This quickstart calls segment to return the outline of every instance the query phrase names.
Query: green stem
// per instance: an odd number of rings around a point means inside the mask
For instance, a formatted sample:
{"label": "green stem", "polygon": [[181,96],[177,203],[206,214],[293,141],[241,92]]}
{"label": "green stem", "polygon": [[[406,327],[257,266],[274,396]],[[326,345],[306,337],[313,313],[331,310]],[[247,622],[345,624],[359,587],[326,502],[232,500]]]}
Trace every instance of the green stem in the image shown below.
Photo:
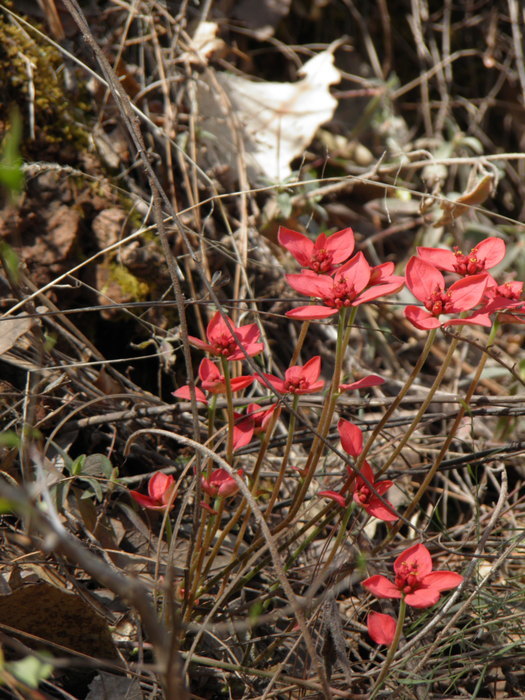
{"label": "green stem", "polygon": [[398,445],[389,457],[386,462],[378,473],[376,478],[379,478],[390,466],[401,452],[403,448],[410,438],[413,432],[418,428],[420,421],[431,402],[436,392],[439,388],[442,382],[444,376],[453,358],[453,356],[460,339],[453,338],[437,376],[428,392],[427,396],[419,409],[411,424],[404,434]]}
{"label": "green stem", "polygon": [[371,447],[391,416],[401,403],[403,399],[418,376],[427,358],[435,339],[437,329],[432,329],[429,333],[423,349],[412,371],[398,395],[387,410],[375,428],[370,435],[364,447],[362,452],[357,459],[355,467],[358,471],[364,462]]}
{"label": "green stem", "polygon": [[264,514],[266,519],[268,519],[279,494],[282,483],[284,479],[286,469],[290,453],[293,443],[296,420],[296,416],[299,397],[298,395],[294,395],[292,403],[292,411],[290,415],[287,440],[279,472],[273,487],[271,496]]}
{"label": "green stem", "polygon": [[231,387],[230,372],[228,362],[224,357],[221,357],[221,365],[223,374],[225,379],[226,395],[227,406],[226,413],[227,411],[228,433],[227,442],[226,461],[232,465],[234,428],[235,422],[233,404],[233,395]]}
{"label": "green stem", "polygon": [[[421,484],[416,494],[407,508],[404,514],[404,520],[409,519],[429,486],[440,466],[455,436],[479,382],[483,370],[489,354],[485,352],[480,361],[476,373],[466,394],[463,402],[459,409],[453,424],[443,445],[434,463]],[[392,528],[387,537],[378,547],[382,547],[396,535],[400,528],[403,521],[399,521]],[[487,350],[493,344],[499,325],[496,320],[491,329],[487,343]],[[459,339],[454,338],[457,342]]]}
{"label": "green stem", "polygon": [[403,629],[406,612],[406,604],[404,599],[401,599],[400,609],[395,632],[394,638],[391,644],[386,658],[380,673],[371,691],[369,700],[374,700],[381,689],[386,679],[395,654],[398,648]]}
{"label": "green stem", "polygon": [[349,315],[346,308],[340,311],[334,369],[329,393],[324,402],[315,437],[304,470],[304,478],[294,498],[287,520],[293,518],[298,511],[314,475],[317,464],[321,455],[325,439],[330,427],[339,394],[339,388],[345,352],[349,342],[350,336],[357,313],[359,307],[351,307]]}

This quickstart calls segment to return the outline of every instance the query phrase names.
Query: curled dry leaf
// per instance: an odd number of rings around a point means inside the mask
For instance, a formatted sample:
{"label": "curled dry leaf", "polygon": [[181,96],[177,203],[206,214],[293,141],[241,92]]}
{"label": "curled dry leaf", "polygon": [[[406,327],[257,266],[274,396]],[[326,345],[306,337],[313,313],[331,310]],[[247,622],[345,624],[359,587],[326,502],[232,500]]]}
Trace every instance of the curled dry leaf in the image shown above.
{"label": "curled dry leaf", "polygon": [[311,142],[320,126],[331,118],[337,105],[337,100],[330,94],[329,86],[340,81],[340,72],[334,65],[333,53],[335,45],[306,62],[299,72],[302,78],[295,83],[257,82],[224,72],[203,75],[198,85],[197,96],[200,114],[204,116],[201,123],[201,142],[205,147],[203,167],[228,166],[235,171],[237,166],[236,158],[241,144],[244,150],[248,176],[252,183],[265,180],[282,181],[291,174],[290,164],[293,159],[301,155]]}
{"label": "curled dry leaf", "polygon": [[442,200],[439,205],[443,212],[439,219],[434,224],[435,228],[443,226],[450,223],[468,211],[470,207],[480,205],[492,194],[495,187],[495,176],[491,173],[486,173],[470,188],[464,193],[454,200]]}

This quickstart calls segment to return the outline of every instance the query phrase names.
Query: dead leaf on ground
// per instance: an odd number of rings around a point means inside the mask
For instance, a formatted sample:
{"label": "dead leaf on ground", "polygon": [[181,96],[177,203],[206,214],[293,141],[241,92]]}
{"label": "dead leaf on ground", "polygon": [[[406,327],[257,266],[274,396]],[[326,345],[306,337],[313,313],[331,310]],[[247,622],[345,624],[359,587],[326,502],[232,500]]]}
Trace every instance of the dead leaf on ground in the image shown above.
{"label": "dead leaf on ground", "polygon": [[[47,583],[38,583],[23,586],[8,595],[0,596],[0,625],[4,625],[37,637],[62,647],[94,657],[117,660],[119,657],[106,621],[99,615],[79,596]],[[23,635],[22,640],[27,646],[41,648],[42,644]],[[51,648],[51,652],[56,654],[56,649]]]}
{"label": "dead leaf on ground", "polygon": [[456,219],[467,212],[473,206],[481,205],[493,192],[495,184],[495,176],[491,173],[485,173],[471,188],[454,200],[442,200],[439,205],[443,212],[439,219],[434,224],[435,228],[451,223]]}
{"label": "dead leaf on ground", "polygon": [[[201,141],[205,148],[203,158],[205,167],[227,166],[236,172],[239,137],[242,141],[245,154],[247,172],[252,184],[262,180],[283,181],[291,174],[290,162],[303,154],[320,126],[332,118],[338,101],[330,94],[329,87],[341,80],[340,71],[334,66],[333,46],[318,54],[305,63],[299,72],[303,77],[295,83],[257,82],[225,72],[214,73],[215,81],[208,72],[199,80],[197,94],[200,114],[204,115],[201,124]],[[226,108],[225,101],[229,101],[230,107]],[[217,90],[217,82],[222,91]]]}
{"label": "dead leaf on ground", "polygon": [[15,316],[13,317],[5,318],[0,320],[0,355],[1,355],[9,350],[17,343],[18,339],[28,332],[32,325],[33,319],[25,317],[19,318]]}

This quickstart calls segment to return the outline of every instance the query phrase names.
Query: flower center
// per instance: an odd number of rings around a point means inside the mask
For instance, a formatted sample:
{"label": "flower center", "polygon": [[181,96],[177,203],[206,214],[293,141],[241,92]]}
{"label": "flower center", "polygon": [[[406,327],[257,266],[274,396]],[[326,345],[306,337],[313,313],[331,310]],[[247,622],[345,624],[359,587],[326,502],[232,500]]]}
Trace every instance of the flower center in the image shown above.
{"label": "flower center", "polygon": [[328,272],[332,267],[333,253],[323,248],[322,248],[315,251],[312,255],[310,264],[310,268],[317,273],[321,273]]}
{"label": "flower center", "polygon": [[452,310],[452,305],[450,293],[441,291],[440,289],[436,289],[425,302],[425,308],[434,316],[438,316],[443,313],[450,313]]}
{"label": "flower center", "polygon": [[461,275],[474,275],[483,272],[485,268],[485,262],[478,260],[476,256],[477,252],[476,248],[472,249],[469,255],[466,255],[461,252],[457,246],[454,249],[454,253],[456,260],[453,266],[455,272]]}
{"label": "flower center", "polygon": [[405,594],[412,593],[420,587],[421,583],[416,562],[410,563],[406,562],[402,564],[401,571],[395,576],[395,585]]}
{"label": "flower center", "polygon": [[292,393],[296,393],[299,391],[308,389],[309,383],[305,378],[302,377],[298,378],[293,378],[285,380],[285,391]]}
{"label": "flower center", "polygon": [[513,288],[512,284],[508,282],[498,286],[498,294],[503,297],[508,299],[518,301],[521,297],[521,291]]}
{"label": "flower center", "polygon": [[226,357],[231,354],[237,350],[237,344],[231,335],[225,333],[220,336],[214,340],[213,346],[218,354]]}
{"label": "flower center", "polygon": [[334,285],[330,297],[324,297],[323,301],[327,307],[335,308],[350,307],[357,295],[357,293],[353,285],[347,282],[343,276],[338,279],[334,280]]}
{"label": "flower center", "polygon": [[368,503],[370,499],[371,493],[370,489],[366,486],[364,485],[365,486],[361,486],[357,492],[357,500],[362,504],[366,504]]}

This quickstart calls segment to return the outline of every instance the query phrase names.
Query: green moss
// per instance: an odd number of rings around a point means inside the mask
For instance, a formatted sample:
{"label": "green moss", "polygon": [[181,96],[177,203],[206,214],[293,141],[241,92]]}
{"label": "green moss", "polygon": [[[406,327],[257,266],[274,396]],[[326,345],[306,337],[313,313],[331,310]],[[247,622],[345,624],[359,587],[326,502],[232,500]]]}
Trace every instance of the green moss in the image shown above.
{"label": "green moss", "polygon": [[[59,143],[70,143],[78,149],[86,148],[88,143],[88,133],[81,123],[89,109],[87,102],[82,101],[82,89],[79,87],[79,95],[75,96],[75,104],[70,103],[63,81],[63,60],[58,50],[34,37],[25,29],[0,14],[0,69],[2,77],[0,92],[0,105],[7,109],[14,104],[18,105],[23,116],[27,132],[29,108],[32,104],[34,110],[35,138],[36,142]],[[7,116],[0,107],[0,119],[5,120]]]}
{"label": "green moss", "polygon": [[147,282],[138,278],[130,272],[128,268],[118,263],[111,263],[109,267],[109,279],[117,284],[124,295],[134,301],[142,301],[146,299],[150,291],[150,287]]}

